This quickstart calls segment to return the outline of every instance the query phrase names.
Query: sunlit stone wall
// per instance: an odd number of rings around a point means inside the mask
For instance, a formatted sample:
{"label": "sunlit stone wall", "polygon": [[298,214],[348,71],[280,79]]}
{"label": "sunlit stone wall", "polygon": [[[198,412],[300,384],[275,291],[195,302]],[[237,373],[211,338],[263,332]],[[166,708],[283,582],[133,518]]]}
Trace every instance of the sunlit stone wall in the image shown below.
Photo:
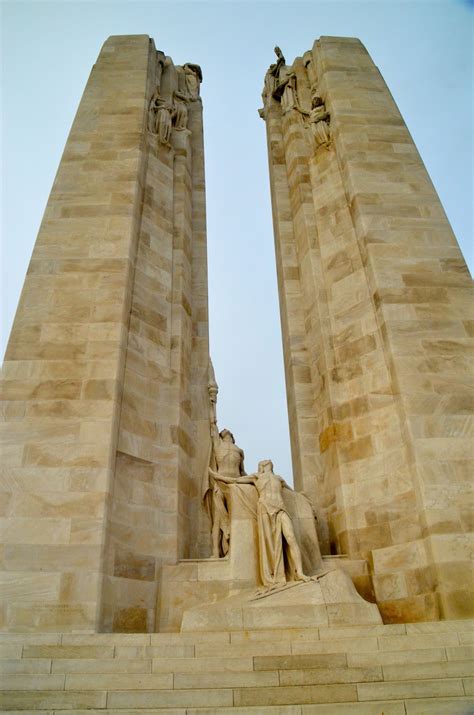
{"label": "sunlit stone wall", "polygon": [[5,545],[1,579],[4,585],[2,623],[5,629],[152,631],[161,565],[196,554],[201,518],[199,484],[209,440],[207,389],[208,369],[207,280],[201,99],[186,99],[187,121],[177,128],[174,117],[167,142],[150,129],[149,104],[160,79],[168,78],[161,89],[172,97],[176,69],[147,36],[109,37],[94,65],[65,148],[31,260],[6,355],[2,382],[1,535]]}
{"label": "sunlit stone wall", "polygon": [[469,596],[469,521],[468,517],[469,461],[472,456],[472,379],[467,358],[473,342],[472,284],[463,257],[417,149],[383,79],[358,39],[323,37],[290,67],[279,57],[266,75],[262,116],[266,122],[291,439],[296,487],[309,493],[317,507],[323,550],[371,560],[377,601],[387,622],[466,617],[474,602]]}

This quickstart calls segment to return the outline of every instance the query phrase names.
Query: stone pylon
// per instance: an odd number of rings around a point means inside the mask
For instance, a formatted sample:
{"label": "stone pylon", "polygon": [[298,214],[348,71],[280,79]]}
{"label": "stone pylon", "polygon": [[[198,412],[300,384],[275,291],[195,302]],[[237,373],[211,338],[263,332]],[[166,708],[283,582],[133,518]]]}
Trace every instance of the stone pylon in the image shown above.
{"label": "stone pylon", "polygon": [[190,63],[178,68],[144,35],[108,38],[94,65],[68,139],[33,252],[6,355],[1,388],[3,452],[1,462],[3,501],[2,534],[5,545],[2,579],[5,589],[3,620],[5,629],[36,630],[153,630],[157,590],[162,564],[195,555],[199,544],[201,510],[199,477],[205,465],[209,440],[207,389],[209,361],[204,167],[199,67]]}
{"label": "stone pylon", "polygon": [[265,77],[263,117],[266,123],[289,414],[295,486],[311,496],[318,510],[323,550],[371,560],[376,598],[386,622],[465,617],[472,612],[468,492],[470,488],[469,461],[472,456],[472,378],[468,358],[473,345],[472,283],[463,257],[425,167],[386,84],[358,39],[322,37],[289,67],[280,50]]}

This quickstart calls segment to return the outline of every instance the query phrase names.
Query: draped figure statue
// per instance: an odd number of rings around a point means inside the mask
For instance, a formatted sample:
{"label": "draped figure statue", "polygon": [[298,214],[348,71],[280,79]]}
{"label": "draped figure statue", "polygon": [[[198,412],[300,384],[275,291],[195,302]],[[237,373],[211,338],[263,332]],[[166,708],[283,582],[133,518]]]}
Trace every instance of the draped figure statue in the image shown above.
{"label": "draped figure statue", "polygon": [[173,127],[176,131],[182,131],[187,128],[188,118],[188,105],[200,100],[200,86],[203,77],[201,69],[197,64],[187,63],[182,66],[175,66],[171,58],[158,51],[156,69],[156,86],[148,106],[148,131],[156,136],[161,143],[169,146]]}
{"label": "draped figure statue", "polygon": [[330,139],[329,118],[330,116],[326,109],[324,102],[320,96],[315,95],[312,99],[312,107],[309,116],[309,122],[317,148],[322,145],[328,146]]}
{"label": "draped figure statue", "polygon": [[233,478],[214,473],[214,479],[228,484],[252,484],[256,489],[258,494],[257,509],[257,520],[259,567],[261,582],[266,589],[275,589],[283,586],[289,581],[307,581],[311,579],[303,573],[301,553],[290,516],[283,500],[282,489],[291,489],[284,480],[273,472],[273,464],[271,460],[262,460],[258,466],[258,472],[245,477]]}

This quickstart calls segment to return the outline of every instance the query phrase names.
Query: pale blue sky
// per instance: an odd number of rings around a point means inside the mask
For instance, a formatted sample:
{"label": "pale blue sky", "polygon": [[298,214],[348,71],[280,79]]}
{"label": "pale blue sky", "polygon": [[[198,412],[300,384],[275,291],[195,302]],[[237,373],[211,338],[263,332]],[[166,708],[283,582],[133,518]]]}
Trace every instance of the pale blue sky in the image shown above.
{"label": "pale blue sky", "polygon": [[257,115],[264,74],[273,57],[273,46],[279,43],[289,63],[312,46],[314,39],[322,35],[356,36],[362,40],[382,73],[406,121],[436,187],[472,271],[474,256],[472,237],[472,3],[455,0],[434,1],[272,2],[127,2],[33,2],[2,2],[2,330],[3,352],[44,208],[70,127],[91,68],[106,37],[113,34],[148,34],[178,65],[188,60],[202,65],[206,163],[211,349],[220,388],[218,411],[220,425],[230,427],[247,456],[246,469],[254,469],[259,458],[272,457],[278,472],[292,479],[279,319],[264,122]]}

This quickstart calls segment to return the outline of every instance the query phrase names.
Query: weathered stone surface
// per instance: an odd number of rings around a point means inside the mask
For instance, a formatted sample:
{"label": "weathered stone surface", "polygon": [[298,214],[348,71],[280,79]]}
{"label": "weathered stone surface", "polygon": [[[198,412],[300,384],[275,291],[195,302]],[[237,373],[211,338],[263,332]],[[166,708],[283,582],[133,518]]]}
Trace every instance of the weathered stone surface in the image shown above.
{"label": "weathered stone surface", "polygon": [[[201,502],[201,478],[210,449],[208,386],[209,359],[203,144],[199,68],[191,63],[177,69],[145,35],[108,38],[95,64],[71,130],[36,243],[7,352],[0,389],[2,585],[1,627],[10,630],[151,632],[156,627],[178,631],[181,614],[204,600],[219,602],[237,589],[253,587],[256,561],[248,558],[203,560],[210,552],[209,522]],[[363,46],[357,40],[323,37],[289,69],[281,53],[264,80],[276,246],[295,483],[316,505],[320,543],[327,554],[349,555],[346,568],[363,596],[379,604],[386,623],[465,618],[473,611],[466,574],[472,558],[468,506],[473,418],[469,388],[473,327],[469,309],[473,289],[461,254],[418,153],[387,88]],[[461,699],[470,687],[465,662],[472,635],[451,625],[445,630],[380,626],[378,617],[364,618],[356,598],[342,603],[327,577],[307,602],[275,602],[272,609],[245,608],[229,615],[216,607],[195,627],[237,629],[241,632],[112,641],[70,635],[71,640],[5,641],[3,651],[13,686],[37,688],[40,695],[23,706],[43,709],[104,707],[104,690],[110,689],[110,707],[157,706],[263,706],[261,689],[278,708],[282,697],[303,706],[315,699],[339,700],[445,697]],[[90,683],[94,658],[107,668],[89,700],[77,692]],[[254,525],[238,515],[243,544],[255,537]],[[71,688],[71,698],[48,696],[49,690]],[[294,560],[299,554],[287,532],[284,545]],[[412,679],[400,681],[404,663],[412,665]],[[356,633],[347,627],[366,620],[371,625]],[[325,655],[333,663],[331,675],[319,664]],[[197,664],[202,657],[210,668],[205,675]],[[285,625],[278,640],[270,628]],[[22,654],[24,663],[9,663]]]}
{"label": "weathered stone surface", "polygon": [[[2,627],[9,630],[107,630],[149,632],[154,629],[157,587],[162,563],[197,555],[206,518],[198,498],[201,451],[207,452],[209,436],[201,423],[207,416],[208,314],[202,118],[197,65],[177,69],[169,57],[165,69],[148,35],[109,37],[93,69],[72,126],[32,256],[8,348],[0,386],[2,459],[0,511],[7,601]],[[160,82],[160,66],[163,74],[163,89],[174,102],[178,71],[185,74],[187,83],[179,123],[170,124],[166,143],[148,125],[145,111]],[[196,433],[202,446],[196,448]]]}
{"label": "weathered stone surface", "polygon": [[[298,630],[285,630],[287,655],[275,655],[281,634],[279,630],[267,630],[260,633],[239,633],[239,642],[231,642],[227,632],[185,634],[58,634],[46,637],[42,634],[7,634],[4,642],[25,641],[24,647],[4,661],[2,704],[6,710],[53,713],[71,711],[80,714],[105,712],[126,715],[162,711],[182,715],[199,712],[244,714],[257,711],[263,715],[302,715],[306,713],[391,713],[401,715],[405,712],[466,712],[472,704],[469,652],[464,650],[448,660],[445,651],[453,651],[452,636],[461,637],[472,623],[460,621],[425,623],[423,631],[396,635],[405,625],[372,626],[375,636],[364,639],[361,627],[334,629],[334,639],[329,638],[330,628],[324,630],[325,640],[306,640]],[[150,646],[150,640],[163,638],[174,643]],[[334,653],[325,652],[333,642],[338,650]],[[435,649],[429,646],[433,636],[438,644]],[[296,653],[303,645],[307,654]],[[317,639],[318,628],[310,633]],[[258,655],[271,649],[274,654]],[[201,653],[200,649],[209,650],[209,655]],[[45,653],[49,658],[34,657]]]}
{"label": "weathered stone surface", "polygon": [[[277,267],[295,485],[310,495],[316,505],[325,551],[370,559],[374,567],[374,594],[386,623],[461,618],[472,615],[473,598],[467,593],[464,539],[471,528],[465,518],[468,485],[465,478],[468,461],[472,462],[472,403],[467,395],[470,371],[468,354],[473,348],[470,318],[473,310],[472,282],[454,236],[421,159],[387,87],[363,45],[356,39],[323,37],[291,65],[273,64],[265,77],[263,116],[267,131]],[[323,131],[315,134],[314,121]]]}

